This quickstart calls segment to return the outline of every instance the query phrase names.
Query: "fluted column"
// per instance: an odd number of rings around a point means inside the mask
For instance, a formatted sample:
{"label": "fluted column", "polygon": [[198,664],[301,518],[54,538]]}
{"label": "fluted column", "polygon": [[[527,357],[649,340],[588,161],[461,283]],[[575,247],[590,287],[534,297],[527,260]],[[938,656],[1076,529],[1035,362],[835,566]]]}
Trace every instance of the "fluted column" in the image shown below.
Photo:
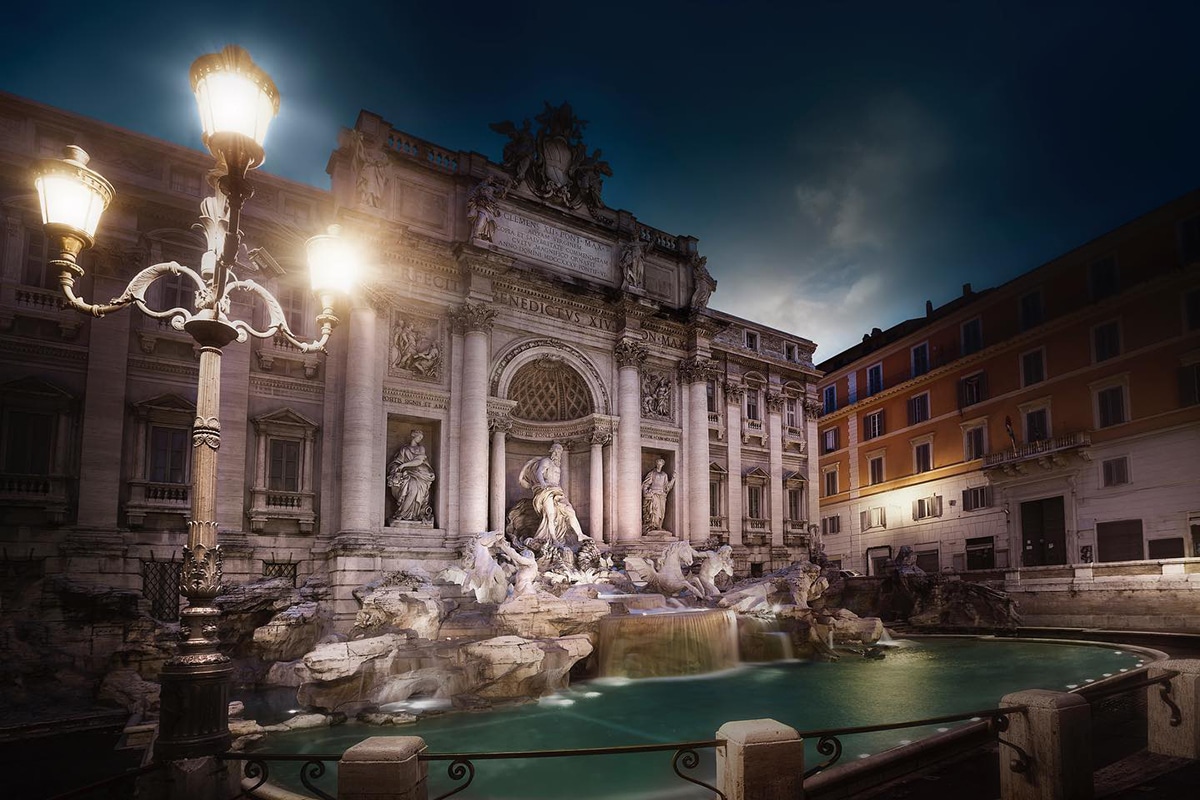
{"label": "fluted column", "polygon": [[727,439],[728,444],[727,467],[728,471],[727,498],[727,516],[730,545],[742,545],[742,533],[743,507],[742,502],[742,461],[741,457],[742,435],[741,409],[744,397],[745,387],[739,384],[725,383]]}
{"label": "fluted column", "polygon": [[614,353],[618,366],[618,408],[620,424],[617,442],[618,502],[615,539],[619,542],[630,542],[640,537],[642,524],[641,503],[641,423],[640,366],[647,356],[647,350],[640,344],[630,340],[622,340],[616,345]]}
{"label": "fluted column", "polygon": [[512,426],[512,418],[503,414],[496,413],[489,415],[488,423],[491,433],[491,445],[489,501],[489,530],[502,530],[505,524],[506,480],[506,437]]}
{"label": "fluted column", "polygon": [[467,303],[454,314],[454,324],[462,330],[464,335],[461,408],[459,478],[460,534],[471,534],[486,531],[488,520],[488,476],[487,373],[490,332],[496,312],[482,305]]}
{"label": "fluted column", "polygon": [[378,496],[381,516],[383,486],[381,471],[372,461],[380,421],[376,415],[376,407],[382,403],[381,390],[376,377],[376,366],[379,359],[376,352],[377,316],[375,309],[366,304],[354,308],[350,314],[345,385],[343,427],[341,434],[341,502],[339,527],[341,531],[365,532],[372,529],[372,504]]}
{"label": "fluted column", "polygon": [[784,499],[785,493],[783,477],[783,432],[782,409],[784,397],[781,393],[766,392],[766,401],[768,412],[768,450],[769,454],[771,542],[773,546],[783,547],[785,526]]}
{"label": "fluted column", "polygon": [[603,541],[604,503],[603,448],[611,439],[609,432],[596,429],[590,437],[589,496],[589,518],[588,535],[597,541]]}
{"label": "fluted column", "polygon": [[687,393],[688,411],[686,436],[688,496],[688,538],[691,543],[703,543],[709,537],[709,466],[710,462],[708,424],[707,383],[711,370],[709,359],[695,357],[680,364],[680,371]]}

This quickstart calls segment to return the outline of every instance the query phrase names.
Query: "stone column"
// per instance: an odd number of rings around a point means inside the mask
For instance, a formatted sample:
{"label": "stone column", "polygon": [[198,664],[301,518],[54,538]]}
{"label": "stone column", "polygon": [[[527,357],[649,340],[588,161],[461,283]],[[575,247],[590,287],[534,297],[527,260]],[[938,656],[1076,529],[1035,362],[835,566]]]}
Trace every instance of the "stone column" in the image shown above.
{"label": "stone column", "polygon": [[694,544],[702,544],[709,537],[709,466],[710,462],[708,424],[707,393],[707,381],[711,372],[710,361],[701,357],[694,357],[680,364],[680,371],[687,394],[688,411],[685,449],[688,454],[687,469],[688,499],[688,540]]}
{"label": "stone column", "polygon": [[1026,706],[1026,711],[1009,715],[1009,729],[1000,735],[1001,740],[1017,746],[1030,757],[1022,770],[1019,752],[1003,744],[999,745],[1001,797],[1005,800],[1056,800],[1070,798],[1091,798],[1093,794],[1092,740],[1089,702],[1080,695],[1044,690],[1027,690],[1005,695],[998,707]]}
{"label": "stone column", "polygon": [[785,488],[783,478],[783,461],[782,456],[783,440],[782,408],[785,397],[780,393],[767,391],[765,400],[768,411],[767,425],[770,481],[769,514],[771,522],[771,543],[773,547],[782,547],[786,528],[784,508]]}
{"label": "stone column", "polygon": [[725,742],[725,747],[717,750],[717,787],[728,800],[779,800],[804,797],[803,777],[804,769],[804,752],[803,741],[795,729],[771,719],[758,719],[725,723],[716,733],[716,738]]}
{"label": "stone column", "polygon": [[819,526],[821,522],[819,499],[821,490],[819,457],[820,451],[818,420],[823,405],[816,398],[806,398],[803,403],[803,412],[805,416],[805,435],[804,452],[807,466],[806,499],[809,522]]}
{"label": "stone column", "polygon": [[[464,350],[464,339],[462,330],[457,324],[452,312],[450,318],[451,338],[449,360],[450,390],[449,429],[445,434],[446,450],[442,460],[445,473],[443,487],[459,487],[459,462],[461,455],[461,403],[463,378],[462,373]],[[445,529],[455,535],[461,530],[461,521],[460,505],[447,490],[441,493],[446,508]]]}
{"label": "stone column", "polygon": [[340,532],[366,533],[373,530],[372,517],[382,517],[383,470],[372,461],[382,413],[382,387],[377,375],[379,355],[376,351],[377,329],[377,313],[370,305],[358,305],[351,311],[349,323],[343,424],[341,434],[341,482]]}
{"label": "stone column", "polygon": [[464,332],[464,348],[462,382],[458,500],[460,507],[459,535],[470,535],[486,530],[488,521],[488,431],[487,427],[488,359],[490,332],[496,312],[482,305],[468,303],[455,313],[456,323]]}
{"label": "stone column", "polygon": [[611,434],[598,428],[591,433],[590,442],[589,488],[590,494],[588,535],[598,542],[603,541],[604,501],[603,448],[611,439]]}
{"label": "stone column", "polygon": [[491,458],[490,462],[491,472],[489,492],[489,530],[503,530],[505,523],[506,483],[506,437],[512,426],[511,417],[498,413],[489,415],[488,421],[491,432]]}
{"label": "stone column", "polygon": [[743,518],[742,499],[742,462],[741,458],[742,434],[741,410],[744,397],[745,387],[739,384],[726,383],[724,389],[726,405],[727,470],[727,515],[730,545],[742,546],[742,522]]}
{"label": "stone column", "polygon": [[617,443],[617,474],[618,504],[616,518],[615,540],[620,543],[634,541],[640,537],[642,524],[641,500],[641,425],[640,366],[648,355],[646,349],[639,343],[626,339],[617,343],[614,354],[618,367],[618,412],[620,416],[620,425]]}

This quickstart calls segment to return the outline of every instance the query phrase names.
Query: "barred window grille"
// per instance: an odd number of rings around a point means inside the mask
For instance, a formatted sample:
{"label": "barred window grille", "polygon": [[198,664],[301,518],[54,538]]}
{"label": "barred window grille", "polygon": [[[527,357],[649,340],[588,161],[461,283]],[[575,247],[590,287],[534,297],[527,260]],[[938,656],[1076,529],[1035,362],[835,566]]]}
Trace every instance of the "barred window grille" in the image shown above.
{"label": "barred window grille", "polygon": [[151,616],[159,621],[170,622],[179,621],[181,561],[142,561],[143,595],[149,602]]}
{"label": "barred window grille", "polygon": [[297,577],[297,564],[294,562],[284,562],[264,561],[262,574],[265,579],[282,578],[288,580],[293,587],[296,585]]}

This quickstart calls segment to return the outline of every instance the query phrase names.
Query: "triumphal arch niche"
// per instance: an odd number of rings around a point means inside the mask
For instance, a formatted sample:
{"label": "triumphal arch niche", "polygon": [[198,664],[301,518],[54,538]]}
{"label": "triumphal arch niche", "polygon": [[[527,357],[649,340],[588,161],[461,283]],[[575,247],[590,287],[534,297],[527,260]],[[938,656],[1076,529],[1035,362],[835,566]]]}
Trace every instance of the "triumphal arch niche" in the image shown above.
{"label": "triumphal arch niche", "polygon": [[[419,552],[422,558],[446,557],[480,531],[505,529],[522,500],[537,502],[528,467],[549,458],[582,535],[617,549],[633,549],[648,536],[705,541],[713,534],[755,563],[783,566],[804,548],[796,534],[817,518],[815,495],[788,495],[815,483],[807,453],[817,375],[811,364],[813,342],[708,308],[716,284],[693,236],[668,234],[607,203],[602,192],[612,167],[584,138],[586,126],[568,104],[548,105],[531,118],[491,125],[503,138],[501,159],[444,148],[396,129],[376,115],[363,111],[329,162],[341,222],[382,254],[379,267],[350,315],[342,415],[330,425],[342,468],[337,537],[399,557]],[[367,488],[345,483],[361,476]]]}

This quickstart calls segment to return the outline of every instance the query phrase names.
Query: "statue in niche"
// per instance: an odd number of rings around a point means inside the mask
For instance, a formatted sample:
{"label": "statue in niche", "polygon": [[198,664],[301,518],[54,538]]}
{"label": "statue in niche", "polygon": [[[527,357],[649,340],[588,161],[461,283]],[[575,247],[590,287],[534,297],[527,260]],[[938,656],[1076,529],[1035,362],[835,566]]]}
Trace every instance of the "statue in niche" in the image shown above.
{"label": "statue in niche", "polygon": [[421,332],[410,322],[406,320],[397,323],[393,328],[393,336],[391,362],[391,367],[409,371],[419,376],[433,378],[439,377],[442,360],[439,345],[429,331]]}
{"label": "statue in niche", "polygon": [[692,272],[694,288],[689,304],[690,310],[697,311],[705,309],[712,293],[716,288],[717,282],[706,269],[707,258],[699,255],[693,255],[690,264]]}
{"label": "statue in niche", "polygon": [[732,580],[734,573],[733,553],[731,545],[721,545],[714,551],[696,551],[697,556],[705,559],[700,568],[698,579],[700,586],[704,589],[706,598],[719,596],[721,591],[716,582],[719,575],[724,573]]}
{"label": "statue in niche", "polygon": [[643,290],[644,285],[645,252],[648,247],[648,243],[640,240],[633,240],[623,244],[620,252],[619,263],[622,273],[622,283],[621,290],[626,291],[632,289]]}
{"label": "statue in niche", "polygon": [[643,380],[642,395],[642,408],[643,416],[650,417],[671,418],[671,398],[672,378],[666,375],[647,373]]}
{"label": "statue in niche", "polygon": [[[533,549],[545,552],[549,549],[568,548],[572,555],[581,542],[589,538],[582,531],[575,511],[561,486],[561,465],[563,446],[557,442],[551,445],[548,456],[529,459],[519,474],[519,485],[533,491],[531,506],[540,519],[536,532],[527,544]],[[510,514],[511,521],[518,512],[519,503]]]}
{"label": "statue in niche", "polygon": [[430,501],[430,489],[437,476],[430,464],[422,442],[424,435],[420,429],[412,429],[410,436],[410,443],[399,450],[389,463],[387,474],[387,485],[396,505],[396,510],[388,522],[389,526],[402,522],[417,522],[433,524],[433,511]]}
{"label": "statue in niche", "polygon": [[387,178],[386,173],[389,158],[384,151],[368,151],[364,134],[360,131],[351,131],[352,143],[352,162],[357,175],[357,198],[360,203],[372,208],[382,207]]}
{"label": "statue in niche", "polygon": [[669,478],[664,470],[665,462],[664,458],[657,458],[654,469],[647,473],[642,482],[643,500],[643,532],[661,530],[666,510],[666,502],[668,493],[672,490],[677,478],[677,474],[672,474]]}
{"label": "statue in niche", "polygon": [[467,215],[472,224],[471,238],[489,242],[492,242],[501,212],[498,202],[506,196],[509,186],[505,179],[492,175],[477,185],[469,192],[467,199]]}

